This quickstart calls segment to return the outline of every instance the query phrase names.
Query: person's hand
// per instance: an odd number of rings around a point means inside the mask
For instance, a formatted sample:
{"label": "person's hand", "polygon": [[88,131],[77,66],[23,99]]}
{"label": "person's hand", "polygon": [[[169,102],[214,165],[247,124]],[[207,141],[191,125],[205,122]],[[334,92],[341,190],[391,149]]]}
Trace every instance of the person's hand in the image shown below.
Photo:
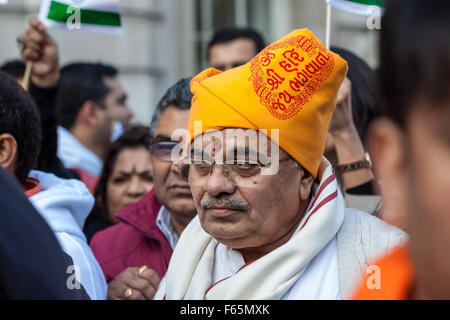
{"label": "person's hand", "polygon": [[329,127],[329,133],[334,137],[344,133],[355,132],[356,128],[353,120],[352,111],[351,92],[352,88],[351,81],[347,78],[345,78],[338,92],[337,102]]}
{"label": "person's hand", "polygon": [[[347,78],[345,78],[339,90],[336,107],[330,124],[328,132],[331,136],[331,141],[337,156],[337,162],[335,166],[342,164],[346,164],[365,159],[365,150],[362,142],[355,125],[352,114],[351,92],[352,88],[351,81]],[[374,179],[374,177],[371,169],[366,168],[347,172],[343,174],[343,187],[347,189],[362,185]]]}
{"label": "person's hand", "polygon": [[159,285],[160,279],[155,271],[144,266],[140,267],[130,267],[126,269],[112,280],[109,282],[108,287],[107,300],[149,300],[153,299]]}
{"label": "person's hand", "polygon": [[33,62],[31,73],[31,81],[36,85],[40,87],[49,87],[57,85],[60,76],[59,69],[59,63],[58,48],[56,43],[47,33],[44,25],[36,18],[34,17],[29,19],[29,26],[23,39],[23,48],[21,55],[25,63],[29,61]]}

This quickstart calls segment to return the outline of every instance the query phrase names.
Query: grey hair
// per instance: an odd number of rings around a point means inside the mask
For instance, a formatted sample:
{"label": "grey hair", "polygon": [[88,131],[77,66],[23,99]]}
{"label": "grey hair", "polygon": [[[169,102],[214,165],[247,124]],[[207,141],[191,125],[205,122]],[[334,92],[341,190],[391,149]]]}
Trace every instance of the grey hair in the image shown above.
{"label": "grey hair", "polygon": [[193,95],[190,89],[190,83],[192,78],[187,78],[180,80],[169,88],[164,95],[160,100],[157,105],[150,124],[150,131],[153,136],[158,125],[161,114],[169,107],[174,107],[180,110],[190,110],[191,102]]}

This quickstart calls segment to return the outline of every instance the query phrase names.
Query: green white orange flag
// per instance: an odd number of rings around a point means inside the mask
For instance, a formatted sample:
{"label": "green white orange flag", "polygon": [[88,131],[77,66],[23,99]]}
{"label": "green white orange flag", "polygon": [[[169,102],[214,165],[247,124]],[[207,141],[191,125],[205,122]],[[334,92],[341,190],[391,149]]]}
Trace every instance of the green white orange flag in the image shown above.
{"label": "green white orange flag", "polygon": [[356,14],[369,16],[374,14],[374,10],[370,6],[375,6],[380,7],[382,13],[384,6],[385,0],[327,0],[333,7]]}
{"label": "green white orange flag", "polygon": [[96,32],[103,32],[117,34],[122,34],[121,19],[119,9],[119,0],[42,0],[40,9],[39,18],[47,27],[72,30],[76,30]]}

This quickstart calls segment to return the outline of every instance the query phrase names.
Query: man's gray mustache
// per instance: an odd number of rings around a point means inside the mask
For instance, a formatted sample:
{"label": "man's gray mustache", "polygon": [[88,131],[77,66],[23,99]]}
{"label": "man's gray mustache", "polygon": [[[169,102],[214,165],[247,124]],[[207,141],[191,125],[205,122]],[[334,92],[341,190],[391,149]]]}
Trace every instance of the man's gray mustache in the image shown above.
{"label": "man's gray mustache", "polygon": [[200,201],[200,205],[205,209],[208,209],[216,207],[226,207],[226,209],[243,210],[248,210],[250,206],[249,205],[249,204],[244,201],[228,199],[205,199]]}

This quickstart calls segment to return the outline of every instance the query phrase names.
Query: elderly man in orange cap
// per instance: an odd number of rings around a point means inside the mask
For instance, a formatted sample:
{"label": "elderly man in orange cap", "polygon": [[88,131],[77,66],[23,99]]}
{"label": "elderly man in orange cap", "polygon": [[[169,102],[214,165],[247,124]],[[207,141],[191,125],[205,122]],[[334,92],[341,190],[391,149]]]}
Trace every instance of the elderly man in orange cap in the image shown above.
{"label": "elderly man in orange cap", "polygon": [[332,167],[323,156],[325,137],[336,102],[338,90],[347,72],[347,63],[340,57],[327,49],[308,29],[295,30],[266,48],[247,64],[225,72],[209,69],[196,76],[190,84],[194,95],[185,143],[186,158],[180,169],[181,176],[190,183],[198,214],[183,232],[174,252],[166,275],[159,286],[155,299],[335,299],[348,298],[357,282],[364,276],[368,266],[378,255],[390,250],[405,239],[404,233],[365,213],[345,208]]}

